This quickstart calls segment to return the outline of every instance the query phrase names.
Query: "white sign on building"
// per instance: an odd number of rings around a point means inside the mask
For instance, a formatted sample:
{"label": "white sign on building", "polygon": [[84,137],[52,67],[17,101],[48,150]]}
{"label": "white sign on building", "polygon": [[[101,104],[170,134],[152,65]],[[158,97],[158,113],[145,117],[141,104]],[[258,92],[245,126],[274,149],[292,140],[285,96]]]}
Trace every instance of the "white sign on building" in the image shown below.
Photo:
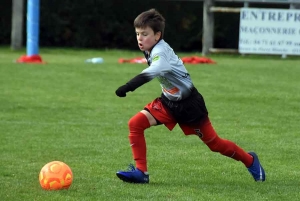
{"label": "white sign on building", "polygon": [[239,53],[266,54],[294,55],[300,55],[300,10],[286,9],[269,9],[247,8],[242,8],[240,14],[239,44]]}

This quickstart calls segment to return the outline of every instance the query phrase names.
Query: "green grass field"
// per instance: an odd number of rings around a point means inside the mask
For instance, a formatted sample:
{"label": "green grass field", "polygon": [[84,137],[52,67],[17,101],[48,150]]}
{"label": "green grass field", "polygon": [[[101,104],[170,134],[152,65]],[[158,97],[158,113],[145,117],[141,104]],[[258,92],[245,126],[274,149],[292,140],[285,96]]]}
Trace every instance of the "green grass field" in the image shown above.
{"label": "green grass field", "polygon": [[[150,179],[150,185],[129,184],[120,181],[115,175],[116,170],[125,169],[132,160],[128,139],[127,121],[146,104],[161,94],[158,81],[154,80],[138,89],[133,93],[129,93],[126,98],[120,98],[115,95],[115,90],[145,68],[145,64],[118,64],[118,59],[142,56],[140,52],[113,50],[108,51],[51,49],[41,49],[40,54],[47,64],[18,64],[14,63],[25,51],[12,52],[8,47],[1,47],[0,55],[0,199],[5,201],[30,200],[153,200],[157,201],[174,200],[233,201],[237,200],[250,201],[269,200],[267,201],[300,200],[300,159],[299,155],[300,135],[299,123],[300,105],[300,57],[282,59],[278,56],[211,55],[217,64],[186,65],[196,86],[205,98],[212,123],[220,136],[233,141],[248,151],[254,151],[258,154],[267,174],[267,182],[256,184],[242,163],[212,152],[195,136],[184,136],[178,126],[170,133],[165,126],[159,126],[146,130]],[[39,186],[38,176],[40,169],[47,163],[54,160],[63,161],[71,167],[74,175],[73,183],[69,190],[55,191],[45,191]],[[84,60],[91,57],[103,57],[105,62],[101,64],[85,64]],[[178,56],[193,55],[197,54],[182,54]]]}

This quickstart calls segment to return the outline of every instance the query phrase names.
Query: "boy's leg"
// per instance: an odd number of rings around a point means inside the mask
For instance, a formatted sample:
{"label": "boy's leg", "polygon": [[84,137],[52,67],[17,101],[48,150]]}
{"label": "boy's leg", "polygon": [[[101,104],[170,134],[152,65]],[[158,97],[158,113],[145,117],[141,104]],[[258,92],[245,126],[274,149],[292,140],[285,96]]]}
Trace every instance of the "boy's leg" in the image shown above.
{"label": "boy's leg", "polygon": [[180,124],[180,126],[183,131],[186,135],[194,134],[198,135],[201,140],[209,147],[211,151],[216,152],[218,152],[223,155],[234,159],[243,162],[246,167],[252,166],[251,165],[253,161],[253,157],[238,146],[234,143],[228,140],[220,138],[217,134],[212,125],[208,117],[207,118],[203,120],[199,126],[189,126],[184,124]]}
{"label": "boy's leg", "polygon": [[143,172],[147,172],[146,146],[146,143],[144,135],[144,131],[151,126],[159,124],[165,124],[170,130],[177,124],[167,111],[162,104],[160,99],[158,98],[146,105],[144,110],[138,113],[130,119],[128,123],[129,131],[129,139],[132,152],[137,168]]}
{"label": "boy's leg", "polygon": [[136,168],[144,172],[147,172],[146,148],[146,143],[144,135],[144,130],[150,127],[150,124],[148,119],[146,115],[140,112],[139,112],[129,120],[128,124],[129,130],[129,139],[130,145],[132,150],[133,158],[134,159],[136,164]]}
{"label": "boy's leg", "polygon": [[128,123],[129,131],[129,139],[132,152],[136,164],[136,168],[132,165],[130,165],[130,171],[118,171],[116,174],[120,179],[126,182],[135,183],[149,183],[149,176],[147,172],[146,146],[146,143],[144,135],[144,131],[151,126],[159,124],[165,124],[168,129],[172,130],[176,124],[173,118],[171,117],[163,106],[159,98],[145,106],[144,110],[138,113],[130,119]]}
{"label": "boy's leg", "polygon": [[218,152],[223,155],[234,159],[238,161],[241,161],[247,168],[250,167],[253,162],[253,157],[238,146],[233,142],[226,139],[223,139],[218,136],[211,123],[209,119],[210,118],[208,118],[204,120],[200,126],[200,131],[203,135],[200,139],[209,147],[211,151],[216,152]]}
{"label": "boy's leg", "polygon": [[211,151],[218,152],[223,155],[234,159],[243,163],[248,169],[248,170],[256,181],[265,181],[265,174],[264,170],[261,165],[256,154],[252,152],[248,153],[231,141],[224,139],[220,138],[217,134],[212,125],[208,117],[202,121],[199,127],[193,127],[185,125],[180,125],[181,129],[183,130],[186,135],[194,134],[198,135],[203,142],[209,147]]}
{"label": "boy's leg", "polygon": [[135,161],[136,165],[136,169],[132,164],[128,166],[130,168],[126,171],[118,171],[116,174],[120,179],[126,182],[133,183],[149,183],[149,176],[147,172],[146,149],[146,143],[144,135],[144,130],[150,127],[150,123],[146,115],[141,112],[139,112],[129,120],[128,125],[130,134],[129,135],[130,146],[131,146],[133,157]]}

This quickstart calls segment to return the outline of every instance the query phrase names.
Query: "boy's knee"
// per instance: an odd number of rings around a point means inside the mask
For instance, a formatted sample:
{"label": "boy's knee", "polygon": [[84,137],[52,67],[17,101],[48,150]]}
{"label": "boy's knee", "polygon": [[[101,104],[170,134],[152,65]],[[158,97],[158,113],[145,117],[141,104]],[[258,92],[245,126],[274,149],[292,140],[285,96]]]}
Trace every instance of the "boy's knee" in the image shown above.
{"label": "boy's knee", "polygon": [[128,126],[129,128],[132,127],[136,127],[138,124],[138,120],[139,119],[135,118],[135,116],[134,116],[130,118],[128,122]]}
{"label": "boy's knee", "polygon": [[227,150],[225,143],[225,141],[219,137],[218,136],[213,139],[213,140],[206,144],[209,148],[211,151],[216,152],[220,152],[222,153],[227,151],[226,148]]}
{"label": "boy's knee", "polygon": [[219,152],[220,147],[219,146],[219,142],[221,139],[219,137],[215,137],[213,140],[208,143],[205,144],[208,146],[211,151],[215,152]]}
{"label": "boy's knee", "polygon": [[230,157],[232,157],[235,153],[235,148],[233,143],[227,140],[216,137],[215,139],[210,142],[206,144],[210,149],[210,150],[214,152],[218,152],[223,155]]}
{"label": "boy's knee", "polygon": [[128,125],[129,129],[133,129],[133,128],[137,129],[137,128],[145,130],[146,129],[150,127],[150,124],[148,119],[145,114],[144,114],[140,112],[138,113],[131,118],[130,119],[128,122]]}

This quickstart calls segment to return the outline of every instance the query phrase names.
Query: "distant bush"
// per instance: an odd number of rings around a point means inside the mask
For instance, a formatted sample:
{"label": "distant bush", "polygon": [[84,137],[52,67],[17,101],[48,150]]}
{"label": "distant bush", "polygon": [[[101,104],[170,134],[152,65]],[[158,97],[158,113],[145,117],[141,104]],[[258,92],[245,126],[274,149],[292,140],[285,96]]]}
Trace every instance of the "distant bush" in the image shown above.
{"label": "distant bush", "polygon": [[[203,2],[199,1],[173,1],[151,0],[146,1],[130,0],[87,0],[81,1],[63,0],[40,0],[40,46],[44,46],[96,48],[109,48],[132,49],[137,49],[136,40],[133,25],[133,21],[138,14],[151,8],[155,8],[163,14],[166,19],[165,39],[175,50],[186,51],[201,51],[202,47]],[[238,44],[239,14],[215,13],[215,33],[214,38],[216,47],[221,48],[237,48]],[[0,21],[0,44],[10,45],[11,20],[11,5],[12,0],[1,0],[2,5],[7,5],[0,7],[1,16]],[[239,3],[230,4],[230,6],[240,7],[244,5]],[[26,28],[24,28],[24,38],[26,38]],[[24,15],[24,22],[26,22],[26,15]],[[218,4],[228,6],[226,3]]]}

